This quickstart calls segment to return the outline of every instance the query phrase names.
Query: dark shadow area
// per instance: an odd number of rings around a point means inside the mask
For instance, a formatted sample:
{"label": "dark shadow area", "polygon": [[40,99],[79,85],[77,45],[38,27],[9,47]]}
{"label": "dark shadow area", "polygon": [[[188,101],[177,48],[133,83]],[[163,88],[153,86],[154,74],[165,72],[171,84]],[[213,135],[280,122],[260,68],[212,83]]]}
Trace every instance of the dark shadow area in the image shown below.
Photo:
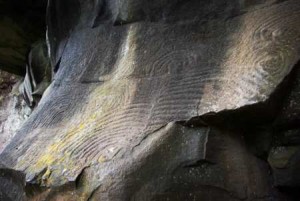
{"label": "dark shadow area", "polygon": [[12,170],[6,168],[0,164],[0,181],[1,185],[0,192],[0,200],[3,201],[20,201],[25,200],[24,188],[25,182],[25,175],[20,172]]}
{"label": "dark shadow area", "polygon": [[27,61],[27,55],[30,49],[32,44],[36,41],[41,39],[45,40],[46,23],[45,22],[47,0],[26,0],[22,1],[14,0],[0,0],[0,27],[1,37],[0,42],[1,46],[0,55],[0,68],[5,71],[15,74],[19,75],[24,76],[25,72],[25,65]]}

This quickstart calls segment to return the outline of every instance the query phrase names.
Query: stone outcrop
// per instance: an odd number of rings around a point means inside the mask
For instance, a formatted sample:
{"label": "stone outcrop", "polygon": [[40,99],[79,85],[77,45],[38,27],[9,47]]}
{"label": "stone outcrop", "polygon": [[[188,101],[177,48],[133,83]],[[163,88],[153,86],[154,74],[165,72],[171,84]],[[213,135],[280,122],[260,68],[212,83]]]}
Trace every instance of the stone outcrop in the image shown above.
{"label": "stone outcrop", "polygon": [[299,117],[300,107],[299,101],[300,95],[300,72],[298,67],[294,73],[294,79],[291,86],[289,95],[284,99],[283,107],[280,112],[273,126],[275,131],[274,133],[276,137],[274,141],[272,149],[269,156],[268,160],[272,168],[273,173],[274,177],[274,183],[277,187],[297,192],[295,196],[300,197],[300,193],[297,189],[300,185],[299,175],[296,173],[300,166],[300,143],[299,139],[300,133],[300,121]]}
{"label": "stone outcrop", "polygon": [[21,79],[20,77],[1,71],[0,72],[0,154],[5,147],[10,141],[16,133],[18,129],[20,129],[25,120],[27,119],[31,112],[31,110],[25,103],[21,95],[18,91],[18,86],[20,85]]}
{"label": "stone outcrop", "polygon": [[53,74],[53,80],[33,113],[0,156],[0,198],[7,200],[217,200],[296,200],[295,188],[299,187],[299,179],[295,172],[299,169],[298,118],[299,100],[298,63],[300,56],[300,2],[296,0],[279,1],[199,0],[153,0],[49,0],[47,8],[47,41]]}

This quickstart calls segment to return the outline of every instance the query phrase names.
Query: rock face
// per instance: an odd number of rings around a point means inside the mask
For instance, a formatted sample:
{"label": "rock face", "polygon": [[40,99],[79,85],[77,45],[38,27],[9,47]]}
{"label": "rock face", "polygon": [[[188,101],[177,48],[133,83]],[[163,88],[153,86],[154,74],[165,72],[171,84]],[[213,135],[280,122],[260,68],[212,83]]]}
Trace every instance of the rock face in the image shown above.
{"label": "rock face", "polygon": [[15,76],[6,72],[0,71],[0,154],[4,148],[10,141],[17,131],[28,117],[31,112],[30,108],[26,106],[25,102],[22,97],[18,92],[18,87],[21,80],[20,77]]}
{"label": "rock face", "polygon": [[[300,135],[300,121],[299,117],[300,107],[299,101],[300,95],[300,74],[299,67],[298,65],[296,70],[295,68],[294,78],[289,95],[284,99],[283,107],[280,112],[273,126],[274,126],[276,130],[275,134],[277,138],[276,139],[268,158],[274,174],[274,184],[279,187],[285,189],[297,189],[300,185],[300,179],[298,174],[295,174],[300,167],[300,143],[299,139]],[[296,196],[300,198],[300,194],[298,190],[296,190]]]}
{"label": "rock face", "polygon": [[51,77],[52,73],[50,62],[47,51],[47,46],[45,42],[36,42],[29,53],[28,58],[28,62],[26,66],[26,72],[25,77],[19,89],[25,100],[28,106],[32,107],[36,106],[44,91],[49,85],[51,81]]}
{"label": "rock face", "polygon": [[[298,149],[289,147],[282,151],[283,141],[275,143],[272,129],[279,125],[281,115],[276,121],[276,115],[295,108],[288,102],[295,99],[293,93],[284,100],[286,88],[292,85],[290,73],[300,58],[300,2],[296,0],[279,1],[197,0],[184,1],[176,0],[120,0],[49,0],[47,10],[47,41],[54,75],[53,80],[35,111],[0,156],[0,198],[7,200],[179,200],[281,200],[292,199],[273,186],[298,186],[299,178],[293,176],[299,167]],[[253,153],[254,146],[249,148],[247,139],[258,135],[262,129],[268,135],[262,149],[263,154]],[[280,171],[288,164],[292,165],[290,171]],[[281,100],[286,108],[280,113]],[[288,174],[293,181],[282,179]],[[272,175],[268,172],[271,165]]]}

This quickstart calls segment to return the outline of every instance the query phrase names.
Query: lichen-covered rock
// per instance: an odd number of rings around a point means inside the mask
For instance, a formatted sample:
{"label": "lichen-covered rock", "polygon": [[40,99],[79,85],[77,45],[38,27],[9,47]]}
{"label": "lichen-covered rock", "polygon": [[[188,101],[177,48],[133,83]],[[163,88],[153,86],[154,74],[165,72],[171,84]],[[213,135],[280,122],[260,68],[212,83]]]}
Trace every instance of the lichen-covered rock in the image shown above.
{"label": "lichen-covered rock", "polygon": [[299,170],[300,166],[300,147],[299,145],[297,146],[292,146],[276,147],[271,150],[268,160],[272,168],[273,173],[274,177],[274,182],[275,186],[280,187],[282,187],[295,188],[300,186],[300,179],[299,174],[295,173]]}

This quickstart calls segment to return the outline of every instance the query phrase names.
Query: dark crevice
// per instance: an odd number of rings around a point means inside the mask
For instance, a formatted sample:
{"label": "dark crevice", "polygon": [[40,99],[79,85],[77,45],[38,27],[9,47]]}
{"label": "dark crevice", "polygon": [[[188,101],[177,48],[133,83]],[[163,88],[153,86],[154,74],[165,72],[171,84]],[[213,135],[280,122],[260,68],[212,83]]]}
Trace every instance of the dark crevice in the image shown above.
{"label": "dark crevice", "polygon": [[286,187],[280,186],[278,187],[277,187],[280,192],[286,195],[287,195],[289,201],[299,201],[300,199],[300,186],[296,187]]}
{"label": "dark crevice", "polygon": [[112,17],[112,13],[110,12],[109,5],[107,1],[108,0],[96,0],[95,2],[94,9],[95,11],[94,16],[94,20],[93,18],[91,27],[94,28],[100,25],[100,24],[104,24],[109,22],[110,21]]}
{"label": "dark crevice", "polygon": [[[19,201],[24,200],[24,191],[25,175],[18,171],[12,170],[1,166],[1,163],[0,165],[0,181],[1,185],[0,192],[0,200],[3,199],[3,200],[4,201]],[[4,199],[5,198],[10,198],[8,199]]]}
{"label": "dark crevice", "polygon": [[[280,112],[273,124],[274,130],[281,131],[295,129],[299,129],[300,127],[300,118],[298,114],[298,113],[300,109],[300,105],[299,100],[298,101],[299,96],[296,97],[292,96],[295,89],[295,92],[300,93],[300,86],[299,88],[300,80],[300,61],[298,61],[290,75],[291,82],[290,83],[286,90],[286,93],[284,99],[284,105],[282,105]],[[295,107],[297,108],[292,108],[291,103],[296,104]],[[296,112],[295,116],[293,113],[296,111]],[[294,103],[292,102],[290,101],[294,101]]]}
{"label": "dark crevice", "polygon": [[[21,1],[15,0],[2,0],[0,7],[0,20],[6,19],[7,24],[0,22],[3,29],[1,30],[11,30],[8,35],[5,31],[1,35],[2,40],[6,40],[4,44],[1,44],[0,57],[0,69],[16,75],[24,76],[26,71],[25,67],[26,63],[26,59],[27,53],[33,43],[39,40],[44,40],[44,35],[46,28],[45,20],[46,12],[47,0],[34,1],[30,0],[25,0]],[[19,44],[14,44],[16,40]]]}
{"label": "dark crevice", "polygon": [[55,66],[53,71],[55,72],[53,73],[57,73],[60,67],[61,60],[61,56]]}
{"label": "dark crevice", "polygon": [[84,167],[86,168],[83,168],[76,178],[75,181],[75,188],[78,189],[81,187],[82,187],[82,183],[84,179],[85,174],[84,174],[86,169],[89,167]]}
{"label": "dark crevice", "polygon": [[204,165],[214,165],[215,163],[209,161],[204,159],[200,159],[202,160],[199,160],[193,163],[184,165],[181,167],[186,168],[191,168],[200,167]]}
{"label": "dark crevice", "polygon": [[96,193],[100,187],[100,186],[96,188],[95,188],[90,194],[88,198],[85,200],[90,201],[95,200],[93,198]]}
{"label": "dark crevice", "polygon": [[31,198],[46,191],[48,189],[45,187],[43,187],[38,184],[26,184],[25,189],[25,193],[28,198]]}

